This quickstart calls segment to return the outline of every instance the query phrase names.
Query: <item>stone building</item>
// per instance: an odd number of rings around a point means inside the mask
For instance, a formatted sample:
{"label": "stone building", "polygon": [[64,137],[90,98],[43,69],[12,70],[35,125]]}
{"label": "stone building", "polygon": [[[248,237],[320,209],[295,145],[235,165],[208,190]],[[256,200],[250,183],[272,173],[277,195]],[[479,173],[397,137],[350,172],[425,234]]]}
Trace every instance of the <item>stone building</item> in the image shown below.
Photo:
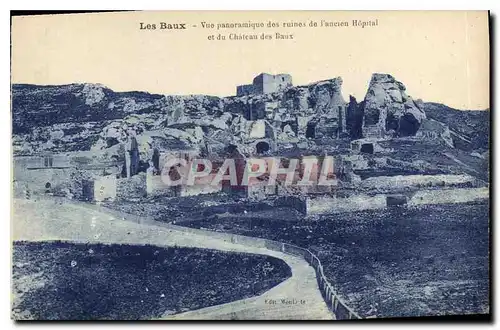
{"label": "stone building", "polygon": [[283,91],[287,88],[293,86],[292,81],[291,75],[287,74],[281,74],[273,75],[266,73],[261,73],[253,79],[252,84],[243,85],[237,86],[237,96],[240,96],[254,94],[265,94],[279,92]]}

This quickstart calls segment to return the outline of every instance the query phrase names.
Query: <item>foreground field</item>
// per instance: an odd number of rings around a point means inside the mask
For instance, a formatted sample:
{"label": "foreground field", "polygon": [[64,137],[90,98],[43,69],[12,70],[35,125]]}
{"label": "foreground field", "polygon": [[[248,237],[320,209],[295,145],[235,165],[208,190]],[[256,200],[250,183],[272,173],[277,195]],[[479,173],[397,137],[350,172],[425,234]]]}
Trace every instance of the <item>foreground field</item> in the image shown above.
{"label": "foreground field", "polygon": [[291,276],[290,268],[281,260],[267,256],[225,252],[190,248],[163,248],[152,246],[111,245],[97,244],[78,244],[59,242],[15,242],[13,252],[13,287],[16,294],[21,297],[14,306],[14,317],[42,320],[132,320],[156,318],[169,313],[177,313],[225,303],[258,295],[268,290]]}
{"label": "foreground field", "polygon": [[236,216],[227,216],[192,222],[186,225],[194,227],[260,237],[291,243],[311,249],[322,261],[326,274],[337,287],[338,292],[344,297],[348,304],[364,317],[385,317],[487,313],[489,309],[489,251],[489,225],[488,218],[489,208],[487,204],[456,204],[452,205],[432,205],[415,208],[406,207],[372,211],[326,215],[314,222],[295,222],[266,219],[248,214],[243,218]]}

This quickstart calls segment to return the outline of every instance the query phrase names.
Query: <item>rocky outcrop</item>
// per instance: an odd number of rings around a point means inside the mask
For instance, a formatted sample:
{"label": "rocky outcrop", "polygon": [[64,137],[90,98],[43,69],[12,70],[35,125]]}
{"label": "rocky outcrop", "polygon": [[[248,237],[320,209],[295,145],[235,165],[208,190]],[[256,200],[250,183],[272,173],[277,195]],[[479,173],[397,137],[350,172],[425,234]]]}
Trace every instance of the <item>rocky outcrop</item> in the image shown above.
{"label": "rocky outcrop", "polygon": [[30,132],[35,127],[46,126],[63,123],[79,123],[120,119],[130,114],[137,114],[165,108],[168,104],[163,96],[140,92],[131,92],[117,93],[99,84],[70,84],[72,85],[49,86],[27,85],[12,85],[12,94],[13,132],[15,134]]}
{"label": "rocky outcrop", "polygon": [[[229,144],[240,145],[242,149],[251,152],[260,140],[267,140],[270,146],[276,142],[284,145],[307,146],[325,143],[336,144],[333,140],[341,138],[359,139],[365,137],[398,137],[416,135],[426,117],[422,102],[415,101],[407,95],[405,86],[389,74],[373,74],[365,99],[359,103],[352,95],[347,103],[342,96],[342,78],[338,77],[302,86],[291,87],[279,92],[226,97],[222,98],[202,95],[174,96],[159,95],[140,92],[115,92],[104,86],[96,84],[76,84],[56,86],[12,85],[13,140],[14,154],[31,154],[43,151],[59,152],[83,150],[104,151],[124,143],[133,135],[141,145],[141,153],[150,154],[152,149],[173,148],[192,148],[210,153],[222,150]],[[437,130],[439,138],[450,144],[448,129],[432,122],[426,122],[426,131],[419,136],[430,137],[436,135],[429,131]],[[460,133],[452,130],[452,136]]]}
{"label": "rocky outcrop", "polygon": [[446,123],[449,127],[452,139],[455,147],[466,151],[477,150],[481,152],[489,149],[490,123],[490,111],[486,110],[460,110],[454,109],[442,104],[434,103],[422,103],[428,118],[433,119],[437,121]]}
{"label": "rocky outcrop", "polygon": [[372,76],[366,96],[363,103],[363,136],[368,137],[381,137],[385,135],[398,136],[410,136],[415,135],[423,119],[426,118],[425,113],[413,99],[406,94],[406,87],[389,74],[383,74],[375,73]]}
{"label": "rocky outcrop", "polygon": [[421,123],[418,131],[416,134],[417,137],[423,137],[421,138],[440,140],[447,144],[449,147],[454,147],[453,139],[452,139],[450,130],[448,126],[440,122],[436,121],[432,119],[423,119]]}

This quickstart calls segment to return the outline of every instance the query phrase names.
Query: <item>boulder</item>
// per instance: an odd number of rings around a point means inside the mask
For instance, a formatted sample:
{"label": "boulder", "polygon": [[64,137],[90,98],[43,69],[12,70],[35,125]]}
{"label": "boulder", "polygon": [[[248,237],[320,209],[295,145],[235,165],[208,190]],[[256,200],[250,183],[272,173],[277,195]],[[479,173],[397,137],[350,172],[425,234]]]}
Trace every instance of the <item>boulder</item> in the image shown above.
{"label": "boulder", "polygon": [[[140,139],[139,144],[158,144],[155,148],[169,150],[170,144],[179,141],[181,146],[197,148],[212,144],[226,144],[236,143],[245,146],[261,138],[290,142],[307,140],[313,145],[349,136],[353,139],[367,137],[404,136],[415,135],[425,118],[422,102],[413,100],[407,95],[405,86],[388,74],[373,74],[365,99],[359,104],[353,96],[346,103],[342,95],[343,80],[339,77],[270,93],[225,97],[221,98],[203,95],[169,96],[137,92],[115,92],[101,85],[89,84],[54,86],[13,85],[13,133],[17,137],[15,151],[25,153],[46,151],[106,150],[126,141],[131,134]],[[446,129],[438,128],[440,137],[448,141]],[[153,138],[140,138],[150,132],[160,132]]]}
{"label": "boulder", "polygon": [[417,136],[425,139],[436,140],[440,140],[450,147],[454,147],[453,138],[452,140],[451,133],[449,127],[445,124],[435,120],[431,119],[423,119],[421,123],[420,128],[416,135]]}
{"label": "boulder", "polygon": [[363,135],[366,137],[381,137],[391,130],[393,130],[397,136],[411,136],[415,135],[419,128],[422,120],[426,118],[425,113],[419,104],[406,94],[406,87],[392,76],[388,74],[375,73],[372,76],[366,96],[363,103]]}

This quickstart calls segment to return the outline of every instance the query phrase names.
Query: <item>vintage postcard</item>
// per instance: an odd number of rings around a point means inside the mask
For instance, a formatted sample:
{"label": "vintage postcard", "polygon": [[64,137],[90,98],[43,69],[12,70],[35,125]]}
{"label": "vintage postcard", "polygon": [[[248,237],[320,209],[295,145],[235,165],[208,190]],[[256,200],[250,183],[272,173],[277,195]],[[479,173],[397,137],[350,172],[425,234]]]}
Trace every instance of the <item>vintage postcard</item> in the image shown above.
{"label": "vintage postcard", "polygon": [[13,16],[11,25],[12,201],[12,294],[11,317],[15,320],[331,320],[473,315],[490,316],[490,184],[489,13],[485,11],[141,11]]}

